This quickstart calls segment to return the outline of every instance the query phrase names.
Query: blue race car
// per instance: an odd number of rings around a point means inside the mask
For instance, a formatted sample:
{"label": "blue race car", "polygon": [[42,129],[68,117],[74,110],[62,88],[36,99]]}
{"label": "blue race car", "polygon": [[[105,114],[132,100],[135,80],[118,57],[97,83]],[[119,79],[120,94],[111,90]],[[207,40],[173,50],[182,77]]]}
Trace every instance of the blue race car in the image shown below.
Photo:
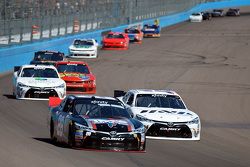
{"label": "blue race car", "polygon": [[51,97],[49,102],[50,110],[49,119],[50,135],[53,142],[59,142],[68,144],[72,148],[102,149],[116,151],[145,151],[145,128],[141,122],[131,117],[131,113],[126,109],[122,102],[115,98],[95,96],[81,96],[69,95],[60,103],[60,99]]}
{"label": "blue race car", "polygon": [[142,43],[143,35],[143,33],[139,28],[135,27],[132,27],[125,29],[125,33],[128,34],[128,35],[130,42],[138,43]]}
{"label": "blue race car", "polygon": [[159,25],[155,25],[154,23],[154,25],[150,25],[146,24],[146,26],[145,24],[142,30],[143,34],[144,32],[144,37],[157,37],[159,38],[160,36],[160,32],[161,30]]}

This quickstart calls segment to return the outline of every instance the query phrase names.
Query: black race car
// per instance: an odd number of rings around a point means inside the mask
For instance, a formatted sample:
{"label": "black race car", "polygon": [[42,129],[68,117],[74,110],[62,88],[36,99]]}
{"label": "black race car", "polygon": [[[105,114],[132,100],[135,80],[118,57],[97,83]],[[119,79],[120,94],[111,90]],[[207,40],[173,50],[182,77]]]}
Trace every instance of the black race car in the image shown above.
{"label": "black race car", "polygon": [[211,13],[212,17],[220,17],[224,16],[224,12],[223,11],[225,10],[221,9],[214,9]]}
{"label": "black race car", "polygon": [[55,51],[49,51],[45,50],[47,51],[41,51],[35,52],[35,54],[33,59],[30,63],[30,64],[34,64],[51,65],[55,65],[55,63],[59,61],[63,61],[64,59],[64,53]]}
{"label": "black race car", "polygon": [[228,9],[228,11],[226,13],[227,16],[240,16],[240,9],[236,8],[232,8]]}
{"label": "black race car", "polygon": [[50,134],[52,141],[65,143],[74,148],[99,149],[118,151],[145,151],[145,130],[143,124],[138,120],[131,118],[131,114],[125,107],[122,102],[115,98],[95,96],[80,96],[68,95],[62,102],[57,98],[50,98],[49,104],[50,106],[50,119],[49,117]]}
{"label": "black race car", "polygon": [[202,12],[202,16],[203,20],[211,20],[212,18],[212,14],[209,12]]}

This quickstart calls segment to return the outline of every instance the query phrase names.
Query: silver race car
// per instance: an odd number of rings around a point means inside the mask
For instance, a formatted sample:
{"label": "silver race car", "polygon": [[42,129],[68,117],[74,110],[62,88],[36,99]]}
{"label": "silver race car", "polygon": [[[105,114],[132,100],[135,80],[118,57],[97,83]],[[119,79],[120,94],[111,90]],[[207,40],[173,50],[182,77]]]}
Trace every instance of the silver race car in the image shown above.
{"label": "silver race car", "polygon": [[198,115],[188,109],[184,103],[182,99],[176,92],[168,90],[149,90],[138,89],[134,90],[129,90],[127,93],[122,91],[115,91],[114,96],[121,100],[126,106],[133,114],[134,118],[136,118],[142,122],[146,128],[146,137],[149,138],[159,139],[182,140],[200,140],[201,123]]}

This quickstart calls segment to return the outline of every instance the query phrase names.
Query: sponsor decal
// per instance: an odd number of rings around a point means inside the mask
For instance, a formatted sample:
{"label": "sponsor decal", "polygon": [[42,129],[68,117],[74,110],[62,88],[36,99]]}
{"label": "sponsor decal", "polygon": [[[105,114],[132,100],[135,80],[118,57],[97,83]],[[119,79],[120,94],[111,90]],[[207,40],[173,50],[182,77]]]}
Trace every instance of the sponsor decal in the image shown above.
{"label": "sponsor decal", "polygon": [[166,127],[161,127],[160,130],[165,131],[180,131],[181,128],[175,128],[171,127],[165,128]]}
{"label": "sponsor decal", "polygon": [[112,128],[117,125],[117,122],[115,121],[108,121],[107,124],[109,128]]}
{"label": "sponsor decal", "polygon": [[110,141],[124,141],[125,139],[126,138],[122,138],[108,137],[102,137],[101,140]]}
{"label": "sponsor decal", "polygon": [[93,104],[108,104],[108,102],[106,101],[100,101],[94,100],[90,102]]}
{"label": "sponsor decal", "polygon": [[51,92],[45,91],[34,91],[34,93],[39,94],[49,94]]}
{"label": "sponsor decal", "polygon": [[48,80],[46,78],[35,78],[35,80],[41,81]]}

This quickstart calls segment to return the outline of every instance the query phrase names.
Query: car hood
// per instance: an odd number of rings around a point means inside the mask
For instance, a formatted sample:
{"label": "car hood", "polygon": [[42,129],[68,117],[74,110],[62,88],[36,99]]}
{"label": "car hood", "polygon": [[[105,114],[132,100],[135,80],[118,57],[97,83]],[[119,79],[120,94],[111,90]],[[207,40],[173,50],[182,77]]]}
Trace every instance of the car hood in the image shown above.
{"label": "car hood", "polygon": [[68,48],[70,49],[79,50],[92,50],[96,48],[95,46],[89,46],[85,45],[79,46],[72,45]]}
{"label": "car hood", "polygon": [[59,73],[61,78],[65,81],[82,81],[95,80],[95,78],[93,74],[89,74],[77,73]]}
{"label": "car hood", "polygon": [[62,79],[58,78],[46,78],[30,77],[22,77],[17,79],[17,83],[19,83],[19,82],[28,86],[35,87],[54,87],[59,86],[65,83]]}
{"label": "car hood", "polygon": [[124,118],[94,118],[96,119],[90,118],[85,118],[83,117],[86,121],[89,127],[94,130],[108,132],[112,131],[121,132],[130,132],[137,128],[144,126],[140,123],[140,122],[136,120],[131,118],[132,119]]}
{"label": "car hood", "polygon": [[121,38],[114,38],[110,39],[106,38],[102,41],[105,42],[125,42],[125,39]]}
{"label": "car hood", "polygon": [[140,115],[150,120],[156,121],[169,122],[187,122],[192,120],[197,117],[198,117],[198,115],[191,111],[187,109],[181,109],[163,108],[153,108],[135,107],[133,108],[132,109],[133,113]]}

